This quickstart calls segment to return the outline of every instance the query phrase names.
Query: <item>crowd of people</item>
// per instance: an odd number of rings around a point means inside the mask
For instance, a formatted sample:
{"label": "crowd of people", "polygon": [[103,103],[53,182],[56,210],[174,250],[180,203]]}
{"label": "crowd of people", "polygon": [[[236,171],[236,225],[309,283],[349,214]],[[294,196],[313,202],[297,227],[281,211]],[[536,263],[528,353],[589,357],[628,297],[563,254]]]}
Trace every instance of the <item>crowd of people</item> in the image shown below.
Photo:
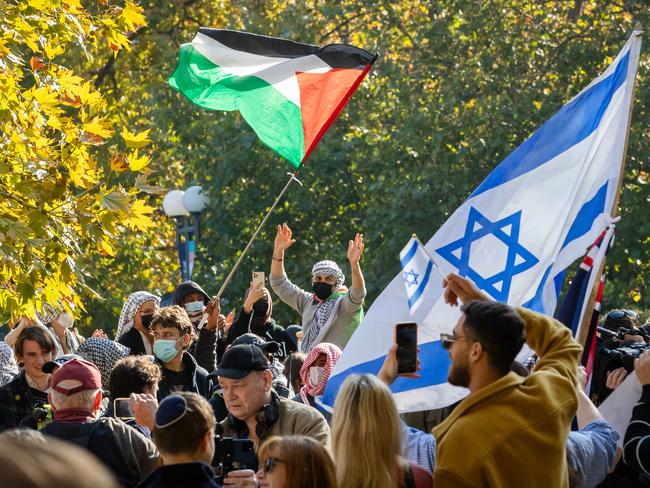
{"label": "crowd of people", "polygon": [[[602,366],[608,392],[618,387],[628,372],[634,371],[643,388],[623,440],[593,404],[604,400],[587,394],[587,371],[579,365],[583,352],[568,328],[549,316],[491,301],[468,280],[452,273],[445,280],[445,301],[463,312],[452,334],[442,334],[441,343],[451,358],[447,381],[470,391],[465,399],[447,408],[422,414],[433,421],[419,428],[413,417],[399,415],[390,387],[398,377],[397,344],[392,345],[378,373],[349,375],[340,387],[333,410],[318,403],[346,344],[363,317],[365,285],[359,262],[365,246],[360,233],[347,246],[351,283],[348,289],[343,271],[334,261],[318,261],[311,270],[312,290],[304,290],[289,280],[284,267],[287,250],[295,241],[287,224],[278,226],[271,260],[270,287],[251,283],[238,314],[221,315],[220,303],[192,281],[180,284],[173,292],[173,305],[162,307],[160,298],[144,290],[127,296],[112,339],[102,333],[84,339],[76,331],[71,313],[53,305],[33,318],[22,317],[0,344],[0,475],[11,486],[85,486],[202,487],[231,486],[251,487],[380,488],[548,486],[552,487],[645,486],[650,482],[650,352],[643,352],[627,366]],[[605,316],[604,327],[621,336],[617,347],[648,340],[633,311],[616,310]],[[300,314],[300,325],[282,326],[272,318],[273,296]],[[514,360],[525,343],[536,355],[524,365]],[[611,351],[612,343],[599,342],[598,348]]]}

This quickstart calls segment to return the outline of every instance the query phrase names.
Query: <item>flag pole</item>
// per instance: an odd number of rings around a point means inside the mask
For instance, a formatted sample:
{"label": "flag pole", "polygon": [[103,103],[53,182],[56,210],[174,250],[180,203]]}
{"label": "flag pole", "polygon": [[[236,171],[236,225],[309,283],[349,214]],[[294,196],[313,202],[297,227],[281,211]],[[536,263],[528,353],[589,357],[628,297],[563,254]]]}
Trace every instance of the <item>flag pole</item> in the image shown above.
{"label": "flag pole", "polygon": [[220,299],[227,286],[228,286],[234,274],[240,265],[244,257],[247,253],[273,211],[286,192],[293,181],[301,182],[297,181],[298,170],[296,170],[290,174],[290,177],[286,184],[279,194],[250,239],[233,267],[227,276],[217,294],[215,298]]}
{"label": "flag pole", "polygon": [[[632,119],[633,109],[636,90],[638,63],[637,57],[632,88],[632,94],[628,111],[628,117],[626,134],[621,164],[617,189],[614,199],[611,215],[612,219],[616,218],[618,211],[618,206],[622,190],[627,152]],[[601,263],[598,270],[597,278],[591,291],[584,316],[580,325],[580,335],[576,338],[580,344],[584,347],[589,329],[593,313],[594,305],[600,282],[601,277],[604,271],[606,261],[606,257]],[[636,21],[632,34],[641,37],[643,32],[640,22]]]}

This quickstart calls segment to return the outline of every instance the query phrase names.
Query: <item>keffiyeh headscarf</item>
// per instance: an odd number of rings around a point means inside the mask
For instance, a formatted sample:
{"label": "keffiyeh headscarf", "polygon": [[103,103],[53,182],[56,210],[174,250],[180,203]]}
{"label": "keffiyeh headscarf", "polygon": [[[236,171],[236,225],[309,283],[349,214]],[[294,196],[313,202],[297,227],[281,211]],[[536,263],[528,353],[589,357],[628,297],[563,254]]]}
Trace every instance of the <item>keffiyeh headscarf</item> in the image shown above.
{"label": "keffiyeh headscarf", "polygon": [[145,302],[152,301],[159,305],[160,301],[160,298],[146,291],[138,291],[129,295],[123,306],[118,323],[117,332],[115,338],[117,339],[132,328],[134,324],[134,319],[136,314],[140,308]]}
{"label": "keffiyeh headscarf", "polygon": [[[300,371],[300,376],[304,384],[300,392],[300,396],[305,404],[309,404],[308,396],[314,397],[323,394],[332,371],[335,365],[342,353],[341,349],[336,345],[329,343],[319,343],[310,351],[303,364]],[[324,374],[322,379],[318,385],[311,385],[309,375],[309,370],[321,354],[326,355],[326,360],[324,368]]]}
{"label": "keffiyeh headscarf", "polygon": [[320,274],[322,275],[335,277],[337,281],[336,280],[335,288],[338,288],[342,286],[345,280],[345,277],[342,271],[336,262],[329,260],[318,261],[313,267],[312,270],[312,275]]}
{"label": "keffiyeh headscarf", "polygon": [[100,371],[103,389],[108,391],[110,374],[113,367],[116,362],[130,354],[129,348],[109,339],[98,337],[91,337],[84,341],[80,346],[77,353],[82,358],[95,364]]}
{"label": "keffiyeh headscarf", "polygon": [[0,388],[10,382],[18,375],[19,371],[12,348],[4,341],[0,341]]}

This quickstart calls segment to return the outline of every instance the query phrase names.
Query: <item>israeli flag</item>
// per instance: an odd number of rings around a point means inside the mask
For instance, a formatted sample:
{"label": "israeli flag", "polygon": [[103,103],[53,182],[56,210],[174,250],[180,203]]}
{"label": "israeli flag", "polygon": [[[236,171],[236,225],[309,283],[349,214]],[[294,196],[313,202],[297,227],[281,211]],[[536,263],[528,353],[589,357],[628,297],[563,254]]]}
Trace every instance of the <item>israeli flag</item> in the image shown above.
{"label": "israeli flag", "polygon": [[[468,277],[495,300],[523,306],[553,315],[566,267],[582,256],[610,221],[619,183],[642,33],[636,30],[611,65],[498,165],[424,246],[443,273],[455,272]],[[396,322],[415,319],[419,324],[420,380],[400,378],[393,385],[394,399],[402,412],[444,407],[460,399],[468,392],[446,384],[449,359],[440,342],[440,333],[452,332],[460,312],[439,299],[431,306],[420,306],[413,317],[409,317],[404,303],[407,297],[401,272],[377,298],[347,345],[335,368],[321,400],[322,404],[332,406],[341,382],[350,374],[378,371],[393,340],[393,327]]]}
{"label": "israeli flag", "polygon": [[[434,263],[422,244],[414,234],[400,253],[400,257],[403,281],[406,288],[407,300],[409,311],[412,315],[419,308],[430,289],[432,274],[438,282],[439,272],[431,273],[434,269]],[[440,288],[440,282],[437,288]]]}

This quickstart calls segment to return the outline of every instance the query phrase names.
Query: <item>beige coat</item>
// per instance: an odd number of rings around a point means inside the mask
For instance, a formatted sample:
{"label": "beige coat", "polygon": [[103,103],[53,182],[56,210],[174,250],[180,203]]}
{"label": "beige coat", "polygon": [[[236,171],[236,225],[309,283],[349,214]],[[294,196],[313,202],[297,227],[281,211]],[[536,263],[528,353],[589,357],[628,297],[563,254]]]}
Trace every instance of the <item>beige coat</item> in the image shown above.
{"label": "beige coat", "polygon": [[[280,410],[278,420],[264,434],[259,440],[259,446],[266,439],[272,436],[301,435],[311,437],[324,446],[329,446],[330,434],[330,429],[323,415],[314,408],[298,402],[280,397]],[[238,437],[237,432],[232,428],[227,419],[221,422],[221,424],[224,430],[223,437]]]}

